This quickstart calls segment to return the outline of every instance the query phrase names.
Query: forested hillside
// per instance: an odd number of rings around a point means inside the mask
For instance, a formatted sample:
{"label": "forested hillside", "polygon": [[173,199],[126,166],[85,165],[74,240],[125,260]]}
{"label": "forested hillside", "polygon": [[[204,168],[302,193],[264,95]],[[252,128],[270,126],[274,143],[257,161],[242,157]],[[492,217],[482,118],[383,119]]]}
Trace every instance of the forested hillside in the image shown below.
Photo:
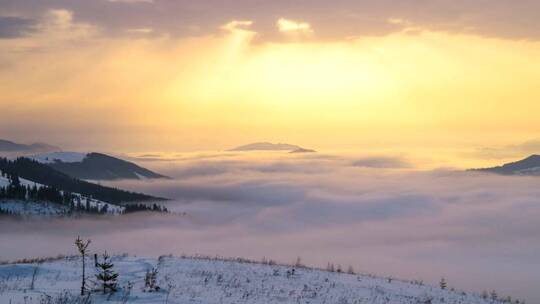
{"label": "forested hillside", "polygon": [[28,180],[52,187],[63,191],[76,193],[113,204],[119,204],[129,202],[133,202],[155,200],[163,200],[163,198],[159,198],[144,194],[122,190],[110,187],[103,186],[80,180],[71,177],[48,166],[27,158],[18,158],[14,160],[9,160],[5,158],[0,158],[0,170],[10,175],[21,177]]}

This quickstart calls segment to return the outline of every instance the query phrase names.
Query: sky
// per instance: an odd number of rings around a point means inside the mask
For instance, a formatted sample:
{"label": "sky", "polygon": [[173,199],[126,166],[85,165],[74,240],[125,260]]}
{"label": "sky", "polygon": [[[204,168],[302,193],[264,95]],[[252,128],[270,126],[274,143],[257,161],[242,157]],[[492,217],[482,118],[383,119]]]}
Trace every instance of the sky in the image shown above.
{"label": "sky", "polygon": [[[446,168],[468,168],[502,164],[540,151],[540,0],[333,0],[227,0],[0,0],[0,138],[23,143],[46,142],[72,151],[101,151],[123,156],[176,179],[154,183],[119,182],[116,186],[170,197],[177,208],[193,216],[188,223],[174,219],[136,221],[129,217],[121,221],[81,220],[76,230],[117,251],[128,250],[139,254],[161,254],[165,251],[246,256],[256,258],[269,254],[285,262],[300,255],[312,265],[324,265],[331,259],[369,272],[437,282],[445,274],[452,286],[475,291],[494,288],[506,294],[539,301],[538,294],[538,190],[536,178],[476,175]],[[1,223],[2,230],[21,234],[1,234],[0,240],[13,242],[2,258],[38,253],[44,255],[60,253],[73,236],[73,220]],[[321,152],[297,157],[286,153],[270,157],[214,152],[257,141],[290,143]]]}
{"label": "sky", "polygon": [[415,147],[476,147],[490,149],[521,144],[538,138],[540,127],[537,116],[540,111],[540,2],[533,0],[488,0],[321,1],[203,0],[193,1],[134,0],[0,0],[0,137],[22,142],[46,141],[70,150],[145,151],[186,151],[224,149],[256,141],[287,142],[320,149],[361,149],[382,147],[400,150]]}

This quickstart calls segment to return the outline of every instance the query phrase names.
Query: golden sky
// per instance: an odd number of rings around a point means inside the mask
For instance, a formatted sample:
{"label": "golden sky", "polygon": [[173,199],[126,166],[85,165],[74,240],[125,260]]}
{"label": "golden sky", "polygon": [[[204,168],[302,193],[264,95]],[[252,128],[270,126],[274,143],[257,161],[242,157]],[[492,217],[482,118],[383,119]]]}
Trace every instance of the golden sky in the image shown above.
{"label": "golden sky", "polygon": [[[62,2],[34,9],[7,0],[5,13],[0,21],[0,88],[0,137],[24,142],[45,141],[73,149],[104,149],[124,151],[221,149],[256,141],[287,142],[320,149],[361,149],[376,147],[475,147],[513,144],[540,137],[540,49],[539,34],[524,27],[501,26],[482,16],[462,24],[449,22],[447,14],[426,13],[439,21],[411,13],[414,7],[385,16],[375,7],[379,23],[355,23],[358,32],[336,23],[325,23],[320,11],[293,18],[274,10],[272,15],[253,14],[213,16],[193,14],[190,19],[207,23],[205,28],[191,24],[183,25],[196,33],[174,32],[173,18],[160,24],[137,10],[133,18],[141,21],[139,26],[91,18],[92,7],[61,7]],[[109,1],[113,6],[158,6],[158,1],[126,1]],[[354,8],[352,3],[340,3],[345,8]],[[349,15],[336,15],[336,20]]]}

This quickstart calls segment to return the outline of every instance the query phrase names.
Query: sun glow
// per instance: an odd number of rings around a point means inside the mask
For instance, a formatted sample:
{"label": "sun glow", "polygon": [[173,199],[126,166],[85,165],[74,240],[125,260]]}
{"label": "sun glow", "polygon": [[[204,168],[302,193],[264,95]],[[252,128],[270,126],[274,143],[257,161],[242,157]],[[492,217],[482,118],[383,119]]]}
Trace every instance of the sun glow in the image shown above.
{"label": "sun glow", "polygon": [[310,24],[306,22],[300,22],[288,19],[282,18],[280,18],[276,23],[278,28],[280,32],[300,32],[309,33],[313,32],[313,31]]}
{"label": "sun glow", "polygon": [[[138,134],[134,129],[145,129],[144,134],[125,142],[130,144],[147,142],[149,135],[155,144],[167,142],[168,134],[182,134],[177,140],[195,146],[224,145],[212,130],[219,130],[223,141],[251,141],[252,137],[281,140],[284,136],[318,146],[348,143],[349,147],[367,145],[380,140],[413,142],[463,140],[451,134],[462,134],[466,129],[469,142],[485,141],[526,140],[540,130],[533,113],[540,111],[540,104],[530,101],[540,97],[540,62],[529,58],[540,58],[540,44],[536,42],[522,42],[426,31],[413,36],[407,32],[378,37],[362,37],[339,41],[318,41],[315,36],[310,40],[261,42],[251,20],[236,20],[223,25],[221,35],[178,39],[167,37],[148,39],[97,39],[85,49],[71,47],[57,48],[62,41],[39,40],[44,52],[35,54],[13,53],[19,63],[8,67],[0,75],[5,87],[1,98],[15,102],[12,111],[34,115],[26,110],[31,103],[31,111],[42,113],[60,110],[67,114],[64,122],[77,121],[83,127],[88,113],[99,113],[90,126],[104,125]],[[61,18],[67,25],[56,31],[63,33],[66,28],[87,28],[73,23],[70,18]],[[36,74],[33,67],[43,61],[55,61],[58,65],[42,67]],[[57,39],[74,39],[73,36],[56,34]],[[24,38],[10,42],[17,46],[25,44]],[[87,65],[99,52],[100,60]],[[87,29],[86,33],[94,33],[96,29]],[[3,123],[11,123],[8,115]],[[491,134],[485,130],[498,130]],[[509,122],[511,127],[500,122]]]}

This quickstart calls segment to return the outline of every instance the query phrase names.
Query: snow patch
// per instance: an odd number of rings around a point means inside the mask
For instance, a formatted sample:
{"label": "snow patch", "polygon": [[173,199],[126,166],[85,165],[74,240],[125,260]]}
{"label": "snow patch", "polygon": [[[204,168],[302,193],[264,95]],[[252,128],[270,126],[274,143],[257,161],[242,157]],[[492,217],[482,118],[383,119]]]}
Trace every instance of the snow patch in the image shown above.
{"label": "snow patch", "polygon": [[54,152],[48,153],[38,154],[26,157],[44,164],[49,164],[59,162],[70,163],[77,162],[81,162],[87,155],[87,153],[75,152]]}
{"label": "snow patch", "polygon": [[54,203],[43,201],[30,201],[10,200],[12,199],[4,200],[0,199],[0,210],[13,214],[25,216],[45,216],[45,217],[66,215],[70,209],[65,206]]}
{"label": "snow patch", "polygon": [[136,172],[133,172],[137,177],[139,180],[145,180],[149,178]]}

